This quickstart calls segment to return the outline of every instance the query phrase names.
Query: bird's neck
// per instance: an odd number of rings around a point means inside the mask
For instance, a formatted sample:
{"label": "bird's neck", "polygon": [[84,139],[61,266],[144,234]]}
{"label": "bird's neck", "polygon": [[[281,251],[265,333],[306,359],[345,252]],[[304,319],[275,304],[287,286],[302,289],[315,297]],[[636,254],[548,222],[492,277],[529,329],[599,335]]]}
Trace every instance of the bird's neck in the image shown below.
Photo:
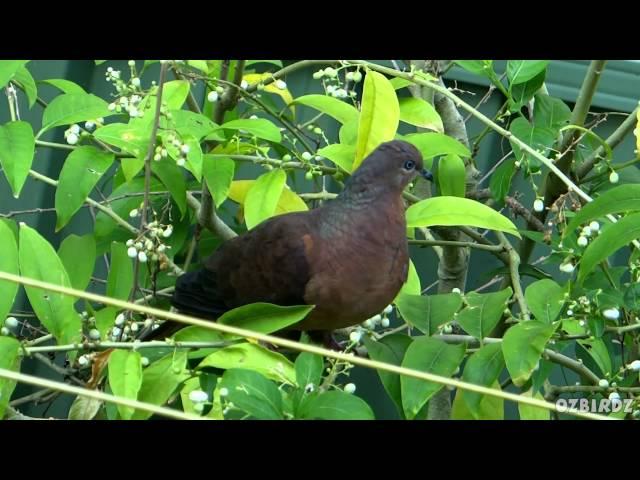
{"label": "bird's neck", "polygon": [[346,184],[344,189],[336,199],[345,208],[358,210],[372,206],[376,206],[378,202],[388,203],[390,199],[400,197],[401,193],[392,188],[387,184],[383,184],[375,179],[370,178],[370,175],[362,174],[356,174],[349,179]]}

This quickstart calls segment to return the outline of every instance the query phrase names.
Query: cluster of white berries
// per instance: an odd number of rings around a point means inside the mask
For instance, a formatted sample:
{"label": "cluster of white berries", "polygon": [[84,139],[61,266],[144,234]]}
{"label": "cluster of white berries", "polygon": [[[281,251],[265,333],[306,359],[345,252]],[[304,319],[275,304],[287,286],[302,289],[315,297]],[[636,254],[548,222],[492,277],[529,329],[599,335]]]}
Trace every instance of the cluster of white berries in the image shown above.
{"label": "cluster of white berries", "polygon": [[140,118],[144,116],[144,110],[138,107],[141,101],[142,101],[142,97],[137,94],[133,94],[130,96],[122,96],[115,102],[110,103],[107,108],[111,111],[116,111],[114,112],[120,113],[124,110],[128,113],[130,117],[135,118],[137,117]]}
{"label": "cluster of white berries", "polygon": [[[362,323],[363,327],[369,330],[375,330],[378,324],[383,328],[388,328],[390,324],[390,321],[388,317],[393,311],[393,305],[389,305],[383,310],[382,314],[377,314],[368,319]],[[359,341],[362,335],[360,335],[357,341]],[[354,340],[350,335],[350,338],[353,342]],[[358,331],[359,330],[355,330],[352,334]]]}
{"label": "cluster of white berries", "polygon": [[[171,134],[167,136],[167,142],[170,142],[172,146],[177,149],[177,154],[176,163],[179,167],[183,167],[186,163],[186,157],[190,151],[190,146],[182,141],[174,135]],[[167,151],[161,147],[159,154],[162,159],[163,154],[163,150]],[[156,155],[158,155],[158,151],[156,151]]]}
{"label": "cluster of white berries", "polygon": [[0,329],[0,333],[5,336],[7,336],[18,327],[19,323],[17,319],[14,317],[10,316],[5,319],[4,324]]}
{"label": "cluster of white berries", "polygon": [[[147,238],[138,240],[130,239],[126,241],[127,251],[127,255],[131,258],[137,258],[142,263],[146,263],[150,257],[154,261],[159,260],[159,255],[165,252],[168,247],[160,241],[160,237],[168,238],[173,232],[173,227],[169,225],[165,227],[158,226],[157,222],[152,222],[156,225],[149,224],[150,234],[155,237],[155,241]],[[137,215],[137,210],[131,210],[130,215]]]}
{"label": "cluster of white berries", "polygon": [[577,240],[577,244],[581,247],[586,247],[589,242],[589,237],[590,237],[598,233],[600,229],[600,224],[596,221],[592,221],[590,224],[582,228],[581,232]]}
{"label": "cluster of white berries", "polygon": [[207,100],[212,103],[213,103],[217,102],[220,97],[224,92],[224,88],[220,86],[217,86],[216,89],[211,91],[207,96]]}
{"label": "cluster of white berries", "polygon": [[[354,97],[358,94],[354,91],[348,91],[343,85],[339,77],[339,71],[331,67],[329,67],[317,71],[313,74],[313,78],[317,80],[322,80],[327,94],[335,98],[344,99],[350,96]],[[359,83],[362,79],[362,74],[358,71],[350,71],[345,74],[345,80],[348,82]]]}
{"label": "cluster of white berries", "polygon": [[78,141],[80,137],[80,129],[79,125],[75,124],[72,124],[64,133],[64,137],[68,144],[73,145],[77,144]]}
{"label": "cluster of white berries", "polygon": [[194,403],[193,407],[197,412],[201,412],[204,408],[205,404],[209,399],[209,397],[207,393],[201,390],[192,390],[189,394],[189,400]]}

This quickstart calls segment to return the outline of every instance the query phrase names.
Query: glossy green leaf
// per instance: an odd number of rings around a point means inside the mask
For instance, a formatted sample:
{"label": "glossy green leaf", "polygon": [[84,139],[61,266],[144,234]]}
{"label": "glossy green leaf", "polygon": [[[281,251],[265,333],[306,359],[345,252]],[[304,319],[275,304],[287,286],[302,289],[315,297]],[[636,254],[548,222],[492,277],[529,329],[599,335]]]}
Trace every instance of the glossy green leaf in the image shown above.
{"label": "glossy green leaf", "polygon": [[[0,222],[0,250],[2,253],[0,256],[0,271],[16,275],[19,275],[19,265],[18,248],[15,236],[8,224],[4,222]],[[12,308],[19,286],[17,283],[0,280],[0,321],[3,321]]]}
{"label": "glossy green leaf", "polygon": [[257,344],[249,343],[239,343],[241,344],[231,345],[216,351],[210,354],[199,364],[197,368],[213,367],[226,370],[234,368],[240,368],[255,371],[279,383],[287,383],[294,386],[296,382],[296,372],[293,363],[281,354],[270,350]]}
{"label": "glossy green leaf", "polygon": [[[364,336],[363,340],[370,358],[373,360],[400,366],[407,350],[412,341],[411,336],[400,334],[392,334],[376,340],[368,336]],[[400,375],[381,370],[377,370],[380,379],[386,391],[396,406],[400,415],[404,417],[404,412],[402,406]]]}
{"label": "glossy green leaf", "polygon": [[525,299],[527,304],[537,320],[547,324],[553,323],[557,318],[563,307],[565,302],[564,289],[551,279],[544,279],[533,283],[528,286],[525,292]]}
{"label": "glossy green leaf", "polygon": [[[20,369],[20,358],[19,353],[21,349],[20,343],[12,337],[0,336],[0,368],[10,370],[18,373]],[[2,419],[11,396],[16,386],[16,382],[4,378],[0,378],[0,419]]]}
{"label": "glossy green leaf", "polygon": [[398,90],[408,86],[414,84],[414,82],[404,78],[396,77],[389,80],[395,90]]}
{"label": "glossy green leaf", "polygon": [[111,257],[110,268],[107,280],[107,286],[106,295],[110,297],[122,300],[128,300],[134,283],[133,268],[133,263],[132,258],[128,257],[126,245],[118,242],[112,242],[111,247]]}
{"label": "glossy green leaf", "polygon": [[55,195],[56,221],[56,231],[62,229],[82,206],[89,195],[104,173],[110,168],[115,158],[113,154],[99,150],[91,146],[81,146],[71,152],[67,157],[63,165]]}
{"label": "glossy green leaf", "polygon": [[534,121],[535,125],[557,129],[569,123],[571,115],[571,110],[563,100],[541,93],[535,94],[534,115]]}
{"label": "glossy green leaf", "polygon": [[286,180],[286,173],[281,169],[276,169],[261,175],[250,188],[247,193],[244,204],[244,212],[247,228],[252,228],[274,215],[278,201],[282,193]]}
{"label": "glossy green leaf", "polygon": [[[463,390],[457,390],[452,406],[451,415],[451,420],[504,420],[504,400],[501,398],[487,395],[482,398],[478,408],[475,412],[472,412],[462,398]],[[496,390],[501,390],[500,383],[496,381],[491,387]]]}
{"label": "glossy green leaf", "polygon": [[547,343],[555,330],[555,325],[549,325],[535,320],[521,322],[509,328],[504,336],[502,344],[502,349],[506,365],[513,382],[517,386],[521,386],[525,384],[539,364],[543,352]]}
{"label": "glossy green leaf", "polygon": [[443,133],[444,129],[440,116],[432,105],[423,99],[415,97],[406,97],[399,99],[400,114],[399,118],[402,122],[422,128],[426,128],[432,130]]}
{"label": "glossy green leaf", "polygon": [[297,357],[294,364],[296,379],[296,383],[299,387],[304,389],[308,384],[319,385],[321,380],[324,367],[324,361],[322,356],[306,352],[301,352]]}
{"label": "glossy green leaf", "polygon": [[[81,323],[80,318],[73,308],[74,298],[57,293],[33,287],[24,286],[30,303],[39,320],[43,325],[56,339],[60,344],[73,343],[79,340],[81,335]],[[25,224],[20,224],[19,259],[21,274],[26,277],[66,287],[71,287],[68,275],[61,261],[53,248],[36,230],[29,227]]]}
{"label": "glossy green leaf", "polygon": [[79,290],[85,290],[91,278],[95,266],[96,250],[95,238],[90,234],[80,236],[72,234],[66,237],[59,246],[58,255],[68,275],[73,288]]}
{"label": "glossy green leaf", "polygon": [[220,382],[220,387],[228,389],[228,395],[224,398],[233,403],[235,407],[240,409],[257,419],[262,420],[278,420],[283,418],[282,401],[282,395],[275,383],[267,379],[259,373],[250,370],[238,369],[226,370]]}
{"label": "glossy green leaf", "polygon": [[546,71],[543,71],[526,82],[510,85],[510,96],[508,100],[509,106],[509,111],[512,113],[521,113],[521,109],[525,106],[529,106],[529,102],[533,99],[534,95],[538,92],[543,85],[546,77]]}
{"label": "glossy green leaf", "polygon": [[0,164],[3,173],[12,189],[14,197],[18,197],[27,177],[33,161],[35,149],[35,138],[30,124],[23,121],[13,121],[0,126]]}
{"label": "glossy green leaf", "polygon": [[464,330],[468,333],[479,339],[487,337],[493,330],[499,322],[507,305],[508,300],[512,294],[512,289],[509,287],[500,291],[483,294],[471,292],[466,295],[467,306],[462,311],[458,313],[457,320]]}
{"label": "glossy green leaf", "polygon": [[[156,405],[164,405],[182,382],[189,378],[189,373],[185,370],[187,358],[187,351],[176,349],[174,352],[154,362],[143,370],[142,381],[138,394],[138,401],[149,403]],[[149,418],[152,414],[146,411],[136,410],[131,418],[134,420],[143,420]]]}
{"label": "glossy green leaf", "polygon": [[[518,408],[520,420],[550,420],[550,411],[547,409],[541,408],[522,403],[518,403]],[[533,390],[531,389],[521,394],[524,396],[535,398],[539,400],[545,400],[541,393],[537,392],[533,396]]]}
{"label": "glossy green leaf", "polygon": [[[501,343],[493,343],[485,345],[469,357],[465,365],[462,377],[462,380],[474,384],[489,387],[495,384],[505,366]],[[474,418],[479,419],[482,413],[482,402],[486,400],[489,396],[465,390],[458,390],[457,395],[461,396],[466,405]]]}
{"label": "glossy green leaf", "polygon": [[611,358],[605,342],[600,338],[595,338],[593,339],[588,339],[578,340],[578,342],[588,353],[597,365],[601,372],[602,376],[613,374],[613,366]]}
{"label": "glossy green leaf", "polygon": [[167,188],[179,209],[183,218],[187,211],[187,202],[186,198],[187,188],[186,182],[183,174],[179,167],[174,162],[164,158],[163,160],[151,162],[151,169],[154,175],[158,177]]}
{"label": "glossy green leaf", "polygon": [[511,85],[527,82],[545,70],[550,61],[546,60],[509,60],[507,63],[507,77]]}
{"label": "glossy green leaf", "polygon": [[403,137],[404,140],[414,145],[420,152],[423,158],[427,163],[424,164],[428,169],[430,166],[430,160],[437,156],[446,155],[457,155],[464,158],[469,158],[471,154],[467,147],[457,140],[444,134],[436,132],[428,132],[424,133],[409,134]]}
{"label": "glossy green leaf", "polygon": [[417,328],[426,335],[432,335],[437,332],[438,327],[454,320],[455,313],[459,310],[462,305],[462,298],[460,294],[456,293],[447,293],[449,294],[425,295],[402,295],[396,300],[396,305],[403,319],[413,326]]}
{"label": "glossy green leaf", "polygon": [[107,333],[115,324],[115,320],[118,310],[116,307],[105,307],[95,312],[95,321],[96,329],[100,332],[102,340],[107,338]]}
{"label": "glossy green leaf", "polygon": [[466,181],[466,174],[465,165],[462,159],[458,156],[454,154],[449,154],[440,160],[438,167],[438,174],[437,176],[440,188],[440,194],[444,196],[448,196],[465,197]]}
{"label": "glossy green leaf", "polygon": [[313,307],[311,306],[279,306],[266,303],[254,303],[248,305],[242,306],[229,311],[222,315],[216,322],[267,334],[281,330],[298,322],[304,319]]}
{"label": "glossy green leaf", "polygon": [[160,126],[164,128],[174,128],[180,136],[189,135],[194,137],[199,140],[208,135],[218,128],[218,125],[202,114],[185,110],[173,110],[170,112],[171,116],[171,121],[166,120],[165,117],[161,117]]}
{"label": "glossy green leaf", "polygon": [[109,116],[114,113],[107,109],[108,104],[104,100],[92,94],[78,93],[61,94],[54,98],[44,110],[42,122],[42,132],[46,131],[57,126],[66,125]]}
{"label": "glossy green leaf", "polygon": [[14,80],[20,83],[23,87],[27,96],[30,109],[34,105],[37,99],[37,88],[36,83],[31,74],[27,68],[23,66],[17,70],[14,76]]}
{"label": "glossy green leaf", "polygon": [[325,95],[312,94],[300,97],[294,100],[294,103],[304,105],[315,109],[335,119],[342,124],[346,124],[350,122],[358,122],[359,111],[356,108],[349,104],[336,98]]}
{"label": "glossy green leaf", "polygon": [[492,60],[455,60],[454,62],[459,66],[473,74],[484,76],[490,78],[492,73],[493,73]]}
{"label": "glossy green leaf", "polygon": [[573,232],[582,225],[610,214],[614,214],[640,211],[640,185],[636,184],[626,184],[618,186],[606,191],[592,201],[586,204],[574,214],[564,232]]}
{"label": "glossy green leaf", "polygon": [[0,60],[0,89],[6,86],[8,82],[12,79],[16,72],[26,64],[29,60]]}
{"label": "glossy green leaf", "polygon": [[[117,147],[125,152],[129,153],[138,158],[138,162],[142,161],[147,150],[150,136],[150,129],[140,124],[131,125],[120,123],[114,123],[98,128],[94,133],[95,138],[113,146]],[[142,162],[140,168],[144,165]],[[129,179],[133,176],[129,176]]]}
{"label": "glossy green leaf", "polygon": [[[169,111],[180,109],[186,100],[191,86],[187,80],[173,80],[165,83],[163,87],[162,99],[163,103]],[[157,86],[152,94],[144,98],[141,102],[139,108],[141,110],[146,109],[149,104],[150,106],[150,112],[155,112],[157,100]],[[152,115],[149,115],[145,118],[147,122],[151,122]]]}
{"label": "glossy green leaf", "polygon": [[207,74],[209,68],[206,60],[187,60],[187,65],[188,65],[199,70],[204,73]]}
{"label": "glossy green leaf", "polygon": [[[451,377],[463,360],[465,352],[465,344],[449,345],[440,340],[427,336],[416,338],[408,347],[401,366],[447,377]],[[402,399],[403,409],[407,419],[413,419],[432,396],[442,389],[443,385],[402,375],[401,380]]]}
{"label": "glossy green leaf", "polygon": [[53,86],[61,91],[66,94],[86,94],[86,91],[80,86],[74,82],[64,79],[49,79],[45,80],[39,81],[39,83],[44,83]]}
{"label": "glossy green leaf", "polygon": [[[518,117],[510,124],[510,131],[515,137],[529,145],[532,149],[542,151],[544,156],[548,148],[552,146],[556,139],[557,133],[555,129],[530,124],[527,120],[522,117]],[[524,159],[530,162],[534,165],[538,165],[539,161],[529,154],[522,151],[518,145],[514,142],[510,141],[512,148],[517,160],[521,161]]]}
{"label": "glossy green leaf", "polygon": [[184,143],[189,146],[189,151],[186,156],[186,160],[187,162],[185,166],[194,176],[199,183],[202,177],[203,152],[199,141],[195,137],[189,136],[184,136],[183,139]]}
{"label": "glossy green leaf", "polygon": [[[142,385],[142,380],[143,376],[142,371],[141,355],[137,351],[116,349],[110,354],[108,362],[108,376],[111,389],[114,395],[129,399],[137,399],[138,393]],[[117,406],[121,419],[126,420],[131,419],[135,411],[133,408],[120,405]]]}
{"label": "glossy green leaf", "polygon": [[601,262],[618,250],[630,243],[634,240],[640,238],[640,213],[634,213],[621,219],[616,223],[609,226],[601,231],[597,237],[588,245],[584,252],[580,262],[580,266],[578,276],[578,282],[582,283],[588,274]]}
{"label": "glossy green leaf", "polygon": [[299,416],[304,419],[339,420],[375,420],[374,414],[370,406],[363,400],[357,396],[340,391],[335,390],[322,393],[310,399],[304,403]]}
{"label": "glossy green leaf", "polygon": [[507,196],[510,190],[513,177],[515,173],[515,159],[511,158],[505,161],[499,166],[495,170],[490,179],[490,183],[489,187],[493,198],[498,201],[503,201],[505,196]]}
{"label": "glossy green leaf", "polygon": [[489,207],[479,202],[465,198],[440,196],[423,200],[412,205],[406,211],[407,223],[409,227],[454,226],[469,226],[505,232],[521,238],[516,226],[506,217]]}
{"label": "glossy green leaf", "polygon": [[335,144],[329,145],[317,151],[317,154],[328,159],[346,172],[351,173],[352,171],[356,148],[355,145],[347,145],[339,143],[341,144]]}
{"label": "glossy green leaf", "polygon": [[402,287],[393,303],[397,303],[398,299],[403,295],[420,295],[422,291],[421,282],[413,261],[409,258],[409,266],[408,271],[407,280]]}
{"label": "glossy green leaf", "polygon": [[282,141],[282,137],[279,128],[269,120],[259,118],[257,119],[240,119],[227,122],[217,128],[240,131],[245,131],[250,134],[268,141],[279,143]]}
{"label": "glossy green leaf", "polygon": [[368,71],[365,77],[360,117],[359,118],[356,152],[352,170],[357,170],[363,160],[367,156],[382,143],[393,139],[399,124],[400,111],[397,97],[394,88],[386,77],[376,71]]}
{"label": "glossy green leaf", "polygon": [[342,126],[339,131],[339,140],[341,144],[346,145],[353,145],[354,149],[354,157],[355,155],[355,146],[357,141],[359,121],[359,118],[354,121],[350,121]]}
{"label": "glossy green leaf", "polygon": [[94,419],[100,410],[104,403],[103,401],[78,395],[74,400],[69,409],[68,420],[84,420],[86,421]]}
{"label": "glossy green leaf", "polygon": [[215,157],[211,155],[203,155],[203,175],[209,189],[214,200],[216,207],[220,206],[228,196],[235,171],[235,163],[232,159],[225,157]]}

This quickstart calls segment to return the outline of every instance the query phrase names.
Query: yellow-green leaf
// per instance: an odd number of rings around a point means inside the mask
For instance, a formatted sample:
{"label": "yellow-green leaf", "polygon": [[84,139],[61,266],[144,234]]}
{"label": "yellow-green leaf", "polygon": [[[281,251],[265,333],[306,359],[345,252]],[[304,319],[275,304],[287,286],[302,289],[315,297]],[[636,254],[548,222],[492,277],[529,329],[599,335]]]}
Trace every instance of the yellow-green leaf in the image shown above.
{"label": "yellow-green leaf", "polygon": [[248,191],[245,198],[244,208],[245,220],[248,228],[250,229],[274,215],[278,201],[282,193],[286,180],[286,175],[284,171],[280,169],[276,169],[261,175],[255,182]]}
{"label": "yellow-green leaf", "polygon": [[14,121],[0,126],[0,165],[2,168],[2,172],[6,178],[13,192],[15,198],[19,198],[18,197],[27,177],[33,161],[35,148],[35,140],[31,124],[23,121]]}
{"label": "yellow-green leaf", "polygon": [[426,128],[437,132],[444,133],[444,128],[440,116],[432,105],[428,102],[420,98],[414,97],[406,97],[399,99],[400,117],[400,121],[422,128]]}
{"label": "yellow-green leaf", "polygon": [[465,165],[462,159],[458,155],[450,154],[440,159],[437,176],[440,188],[440,195],[447,196],[465,197],[466,179],[466,174]]}

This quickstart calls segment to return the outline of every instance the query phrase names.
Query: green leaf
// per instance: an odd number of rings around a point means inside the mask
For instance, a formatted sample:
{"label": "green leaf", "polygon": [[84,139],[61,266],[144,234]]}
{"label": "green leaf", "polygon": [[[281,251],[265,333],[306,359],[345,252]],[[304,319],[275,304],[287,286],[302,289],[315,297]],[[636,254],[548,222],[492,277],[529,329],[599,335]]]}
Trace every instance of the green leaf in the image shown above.
{"label": "green leaf", "polygon": [[57,218],[56,223],[56,232],[61,230],[81,207],[101,177],[111,166],[115,158],[114,154],[101,151],[91,146],[80,146],[70,153],[64,163],[59,179],[55,197],[55,205]]}
{"label": "green leaf", "polygon": [[74,82],[64,79],[49,79],[45,80],[39,81],[39,83],[44,83],[53,86],[61,91],[66,94],[86,94],[86,91],[80,86]]}
{"label": "green leaf", "polygon": [[214,200],[216,207],[220,206],[228,196],[235,171],[235,163],[232,159],[225,157],[215,157],[211,155],[203,155],[203,175],[209,189]]}
{"label": "green leaf", "polygon": [[93,420],[100,410],[104,401],[82,396],[77,396],[71,405],[68,415],[68,420]]}
{"label": "green leaf", "polygon": [[413,326],[417,328],[426,335],[432,335],[437,332],[439,326],[451,322],[454,318],[455,313],[459,310],[462,305],[462,297],[457,293],[447,293],[449,294],[425,295],[427,296],[415,295],[402,295],[396,300],[396,305],[403,319]]}
{"label": "green leaf", "polygon": [[269,120],[259,118],[257,119],[240,119],[227,122],[218,127],[219,129],[238,130],[244,130],[250,134],[268,141],[279,143],[282,141],[282,137],[279,128]]}
{"label": "green leaf", "polygon": [[[472,412],[463,398],[464,390],[459,389],[456,393],[452,407],[451,419],[456,420],[504,420],[504,400],[501,398],[487,395],[482,397],[477,409]],[[490,385],[494,390],[501,390],[500,383],[497,381]]]}
{"label": "green leaf", "polygon": [[[464,158],[469,158],[471,154],[467,147],[457,140],[444,134],[436,132],[429,132],[425,133],[417,133],[404,136],[404,140],[414,145],[421,153],[425,162],[437,156],[446,155],[457,155]],[[425,163],[426,168],[430,168],[430,162]]]}
{"label": "green leaf", "polygon": [[137,158],[140,163],[140,169],[143,165],[142,160],[147,151],[150,135],[150,129],[140,123],[131,125],[120,123],[114,123],[98,128],[94,133],[95,138],[113,146],[117,147],[123,151],[131,154]]}
{"label": "green leaf", "polygon": [[493,73],[493,68],[492,66],[493,60],[453,60],[456,64],[471,73],[482,76],[486,77],[491,78]]}
{"label": "green leaf", "polygon": [[507,63],[507,75],[510,85],[514,85],[526,82],[532,79],[545,70],[549,62],[548,60],[509,60]]}
{"label": "green leaf", "polygon": [[613,367],[611,358],[605,342],[600,337],[595,339],[588,339],[578,340],[578,342],[588,353],[596,363],[601,372],[602,376],[607,376],[613,374]]}
{"label": "green leaf", "polygon": [[[379,339],[377,341],[368,336],[364,336],[363,340],[371,360],[387,363],[394,365],[400,366],[407,350],[412,341],[411,337],[401,334],[393,334]],[[402,405],[400,375],[381,370],[377,370],[380,379],[386,391],[395,404],[400,415],[404,416]]]}
{"label": "green leaf", "polygon": [[[0,256],[0,271],[17,275],[19,274],[18,246],[13,232],[6,222],[0,222],[0,250],[2,253]],[[11,311],[19,286],[17,283],[0,280],[0,321],[4,322],[5,317]]]}
{"label": "green leaf", "polygon": [[278,201],[282,193],[286,180],[286,173],[281,169],[276,169],[261,175],[250,188],[247,193],[244,204],[244,213],[248,230],[252,228],[274,215]]}
{"label": "green leaf", "polygon": [[400,111],[397,97],[394,88],[386,77],[376,71],[368,71],[365,77],[356,148],[356,154],[353,165],[353,170],[357,169],[365,157],[382,143],[393,139],[399,124]]}
{"label": "green leaf", "polygon": [[[550,411],[547,409],[541,408],[518,402],[518,408],[520,420],[550,420]],[[544,397],[538,392],[534,393],[533,388],[521,394],[524,396],[535,398],[540,400],[544,400]]]}
{"label": "green leaf", "polygon": [[106,108],[108,104],[102,99],[92,94],[79,93],[61,94],[54,98],[44,110],[42,122],[42,133],[57,126],[66,125],[108,116],[114,114]]}
{"label": "green leaf", "polygon": [[31,126],[29,123],[21,121],[14,121],[0,126],[0,165],[5,176],[13,192],[15,198],[17,199],[29,173],[34,156],[35,148],[35,140]]}
{"label": "green leaf", "polygon": [[[10,370],[18,373],[20,369],[20,358],[19,353],[21,349],[20,343],[12,337],[0,336],[0,368]],[[11,396],[16,386],[16,382],[4,378],[0,378],[0,419],[2,419]]]}
{"label": "green leaf", "polygon": [[107,280],[107,286],[106,295],[110,297],[122,300],[128,300],[130,295],[134,280],[132,259],[128,257],[126,245],[118,242],[112,242],[111,247],[111,259],[110,268]]}
{"label": "green leaf", "polygon": [[183,136],[183,142],[189,146],[189,151],[186,156],[187,163],[185,167],[194,175],[198,182],[200,182],[202,177],[203,152],[199,141],[195,137]]}
{"label": "green leaf", "polygon": [[[136,399],[141,388],[143,375],[142,370],[141,356],[138,352],[130,350],[122,350],[116,349],[110,354],[108,362],[108,376],[111,389],[114,395],[129,399]],[[126,420],[131,419],[135,411],[133,408],[120,405],[117,406],[121,419]]]}
{"label": "green leaf", "polygon": [[351,105],[338,99],[324,95],[313,94],[311,95],[306,95],[295,99],[293,103],[307,106],[315,109],[335,119],[343,125],[352,122],[358,122],[359,113],[357,109]]}
{"label": "green leaf", "polygon": [[325,392],[311,398],[303,404],[300,414],[300,418],[307,419],[336,420],[375,420],[374,414],[370,406],[363,400],[355,395],[340,391],[335,390]]}
{"label": "green leaf", "polygon": [[306,352],[301,352],[297,357],[294,364],[296,379],[296,383],[299,387],[304,389],[308,384],[319,385],[321,380],[324,366],[324,361],[322,356]]}
{"label": "green leaf", "polygon": [[[160,127],[169,129],[172,124],[180,136],[190,135],[199,140],[208,135],[218,128],[218,125],[202,114],[185,110],[171,110],[171,121],[166,120],[165,117],[161,117]],[[221,136],[219,140],[225,140]]]}
{"label": "green leaf", "polygon": [[555,325],[550,325],[534,320],[518,323],[507,330],[502,343],[502,349],[506,365],[513,382],[517,386],[521,386],[525,384],[539,364],[543,352],[548,341],[555,330]]}
{"label": "green leaf", "polygon": [[[510,124],[510,132],[516,137],[527,144],[535,150],[541,150],[543,153],[556,141],[557,131],[551,128],[538,126],[530,124],[527,120],[522,117],[518,117]],[[525,159],[530,162],[535,166],[539,164],[539,160],[527,153],[523,152],[516,143],[510,140],[512,148],[517,160],[521,161]]]}
{"label": "green leaf", "polygon": [[220,387],[228,390],[227,400],[233,403],[235,407],[247,413],[256,419],[265,420],[278,420],[283,418],[282,403],[282,399],[281,392],[275,384],[258,373],[250,370],[238,369],[226,370],[220,382]]}
{"label": "green leaf", "polygon": [[440,116],[432,105],[423,99],[415,97],[407,97],[399,99],[400,116],[399,117],[400,121],[422,128],[426,128],[432,130],[443,133],[444,129]]}
{"label": "green leaf", "polygon": [[[402,363],[402,367],[418,370],[450,378],[463,360],[465,352],[465,344],[449,345],[440,340],[430,337],[418,337],[409,345]],[[413,419],[433,395],[444,387],[440,384],[405,376],[401,376],[402,399],[403,409],[407,419]]]}
{"label": "green leaf", "polygon": [[318,150],[317,154],[328,159],[346,172],[351,173],[352,171],[356,148],[355,145],[333,144]]}
{"label": "green leaf", "polygon": [[[81,323],[80,318],[73,308],[74,298],[69,296],[33,287],[24,286],[30,303],[39,320],[43,325],[57,340],[61,344],[73,343],[79,340],[81,335]],[[70,281],[62,263],[51,245],[36,231],[24,224],[20,224],[19,255],[20,270],[23,276],[65,287],[71,287]]]}
{"label": "green leaf", "polygon": [[640,185],[636,184],[625,184],[613,188],[605,192],[578,210],[568,224],[564,232],[573,232],[581,225],[610,214],[618,213],[635,212],[640,211]]}
{"label": "green leaf", "polygon": [[14,80],[18,82],[23,86],[28,99],[29,108],[33,107],[37,99],[37,87],[35,81],[27,68],[23,66],[16,71],[14,78]]}
{"label": "green leaf", "polygon": [[265,60],[259,59],[261,60],[247,60],[245,64],[245,67],[249,67],[256,64],[266,63],[274,65],[280,68],[283,68],[283,64],[281,60]]}
{"label": "green leaf", "polygon": [[569,123],[571,112],[570,108],[560,99],[541,93],[535,94],[534,115],[534,122],[536,126],[548,127],[553,129],[557,129]]}
{"label": "green leaf", "polygon": [[[153,363],[143,370],[142,381],[138,394],[138,401],[149,403],[156,405],[164,405],[180,384],[186,380],[189,376],[188,372],[185,370],[187,358],[187,350],[177,350]],[[149,418],[152,414],[148,412],[140,410],[136,410],[131,418],[134,420],[143,420]]]}
{"label": "green leaf", "polygon": [[0,60],[0,89],[6,86],[8,82],[12,79],[16,72],[26,64],[29,60]]}
{"label": "green leaf", "polygon": [[512,289],[509,287],[500,291],[484,294],[479,294],[475,292],[471,292],[466,295],[467,306],[458,314],[457,318],[458,322],[466,332],[479,339],[487,337],[493,330],[500,320],[507,305],[508,300],[512,294]]}
{"label": "green leaf", "polygon": [[229,325],[254,331],[267,334],[281,330],[298,322],[304,319],[314,306],[279,306],[266,303],[253,303],[236,308],[225,313],[216,321],[219,323]]}
{"label": "green leaf", "polygon": [[565,302],[564,289],[551,279],[544,279],[533,283],[528,286],[525,292],[525,299],[527,304],[537,320],[543,323],[552,324],[557,318],[563,307]]}
{"label": "green leaf", "polygon": [[207,74],[209,68],[207,63],[206,60],[187,60],[187,65],[188,65],[201,71],[206,74]]}
{"label": "green leaf", "polygon": [[355,155],[355,145],[357,141],[359,121],[359,119],[355,120],[357,121],[352,121],[345,124],[340,128],[339,133],[339,140],[341,144],[346,145],[354,145],[354,157]]}
{"label": "green leaf", "polygon": [[115,324],[115,318],[118,311],[117,307],[106,307],[95,312],[95,322],[96,328],[100,333],[102,339],[107,338],[107,333]]}
{"label": "green leaf", "polygon": [[408,86],[414,84],[414,82],[410,80],[398,77],[395,77],[389,80],[395,90],[398,90]]}
{"label": "green leaf", "polygon": [[186,199],[187,185],[183,174],[179,167],[173,162],[163,158],[163,160],[151,162],[151,169],[154,175],[158,177],[167,188],[181,213],[182,217],[187,213],[187,203]]}
{"label": "green leaf", "polygon": [[505,196],[507,196],[511,187],[511,183],[515,172],[515,159],[510,158],[497,167],[493,174],[491,175],[489,187],[493,198],[498,201],[503,201]]}
{"label": "green leaf", "polygon": [[[640,310],[640,284],[636,283],[633,283],[625,290],[623,300],[624,298],[624,305],[627,309],[632,310]],[[0,319],[2,316],[0,313]]]}
{"label": "green leaf", "polygon": [[[462,376],[462,380],[473,384],[490,387],[496,383],[505,365],[502,351],[502,347],[500,343],[494,343],[485,345],[469,357],[466,363]],[[479,419],[482,413],[481,404],[489,396],[465,390],[459,390],[458,393],[467,406],[473,417]]]}
{"label": "green leaf", "polygon": [[489,207],[479,202],[465,198],[441,196],[423,200],[411,205],[406,212],[407,223],[409,227],[452,226],[459,226],[463,225],[505,232],[521,238],[516,226],[506,217]]}
{"label": "green leaf", "polygon": [[[190,86],[189,82],[186,80],[174,80],[165,83],[163,87],[162,100],[168,110],[176,110],[181,108],[186,100],[189,92]],[[152,95],[149,97],[149,101],[155,108],[157,95]]]}
{"label": "green leaf", "polygon": [[438,178],[440,189],[440,194],[444,196],[448,196],[465,197],[466,179],[466,174],[465,165],[462,159],[458,156],[454,154],[449,154],[440,160],[438,167]]}
{"label": "green leaf", "polygon": [[236,368],[240,368],[255,371],[279,383],[287,383],[294,386],[296,382],[296,372],[293,363],[281,354],[270,350],[257,344],[249,343],[240,343],[242,344],[233,345],[220,349],[208,355],[197,367],[199,369],[207,367],[212,367],[226,370]]}
{"label": "green leaf", "polygon": [[79,290],[85,290],[91,278],[95,266],[96,250],[95,238],[90,234],[82,236],[71,234],[66,237],[59,246],[58,255],[68,275],[73,288]]}
{"label": "green leaf", "polygon": [[636,213],[624,217],[614,224],[610,225],[601,231],[597,237],[588,245],[584,252],[580,262],[580,267],[577,280],[581,284],[586,277],[597,265],[619,249],[640,237],[640,214]]}
{"label": "green leaf", "polygon": [[528,81],[510,86],[509,111],[513,113],[520,113],[521,109],[530,102],[534,96],[540,89],[544,83],[546,75],[546,71],[543,71]]}
{"label": "green leaf", "polygon": [[409,262],[409,266],[407,280],[403,286],[394,301],[395,304],[401,295],[420,295],[422,291],[420,279],[415,267],[415,266],[410,258]]}

